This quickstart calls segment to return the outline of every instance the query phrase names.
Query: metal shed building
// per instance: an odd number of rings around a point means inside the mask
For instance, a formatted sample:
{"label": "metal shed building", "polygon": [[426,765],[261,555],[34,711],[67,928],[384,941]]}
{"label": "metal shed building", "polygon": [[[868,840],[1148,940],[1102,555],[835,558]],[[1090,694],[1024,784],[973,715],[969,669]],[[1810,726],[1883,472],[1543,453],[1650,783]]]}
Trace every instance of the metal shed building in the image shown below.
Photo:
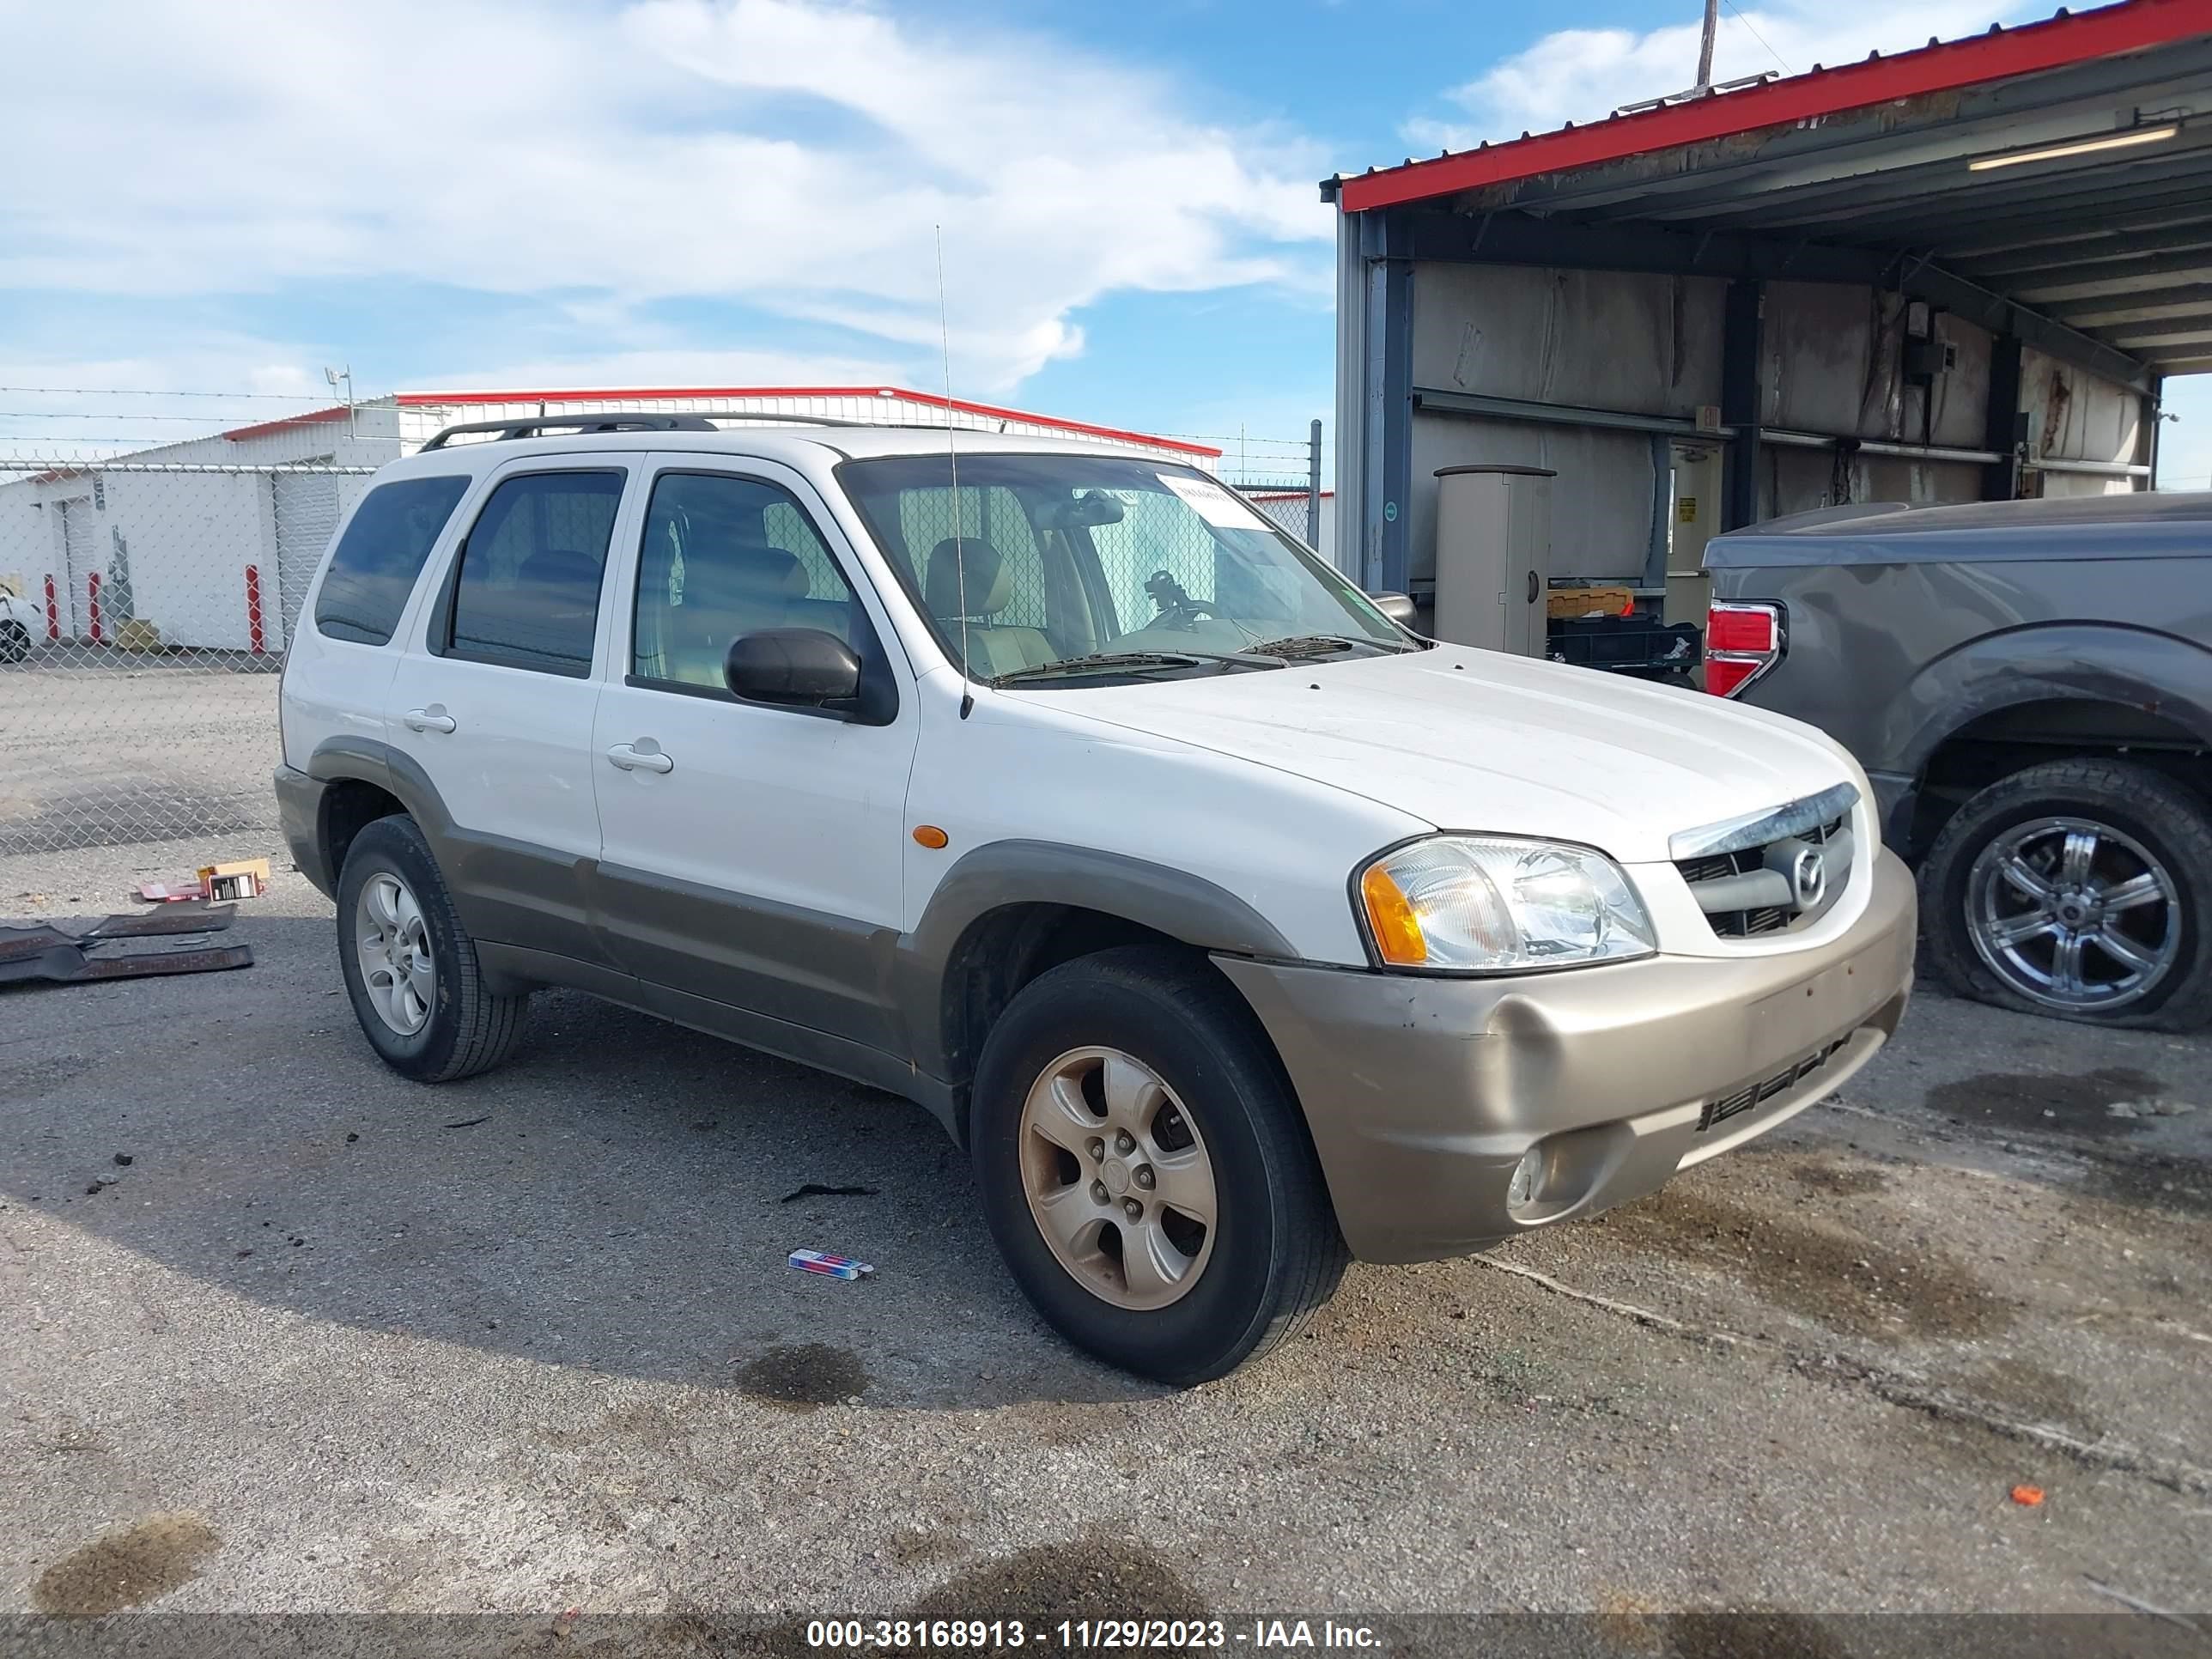
{"label": "metal shed building", "polygon": [[1953,501],[2148,488],[2163,376],[2212,369],[2212,0],[2133,0],[1887,57],[1657,100],[1593,123],[1323,182],[1339,212],[1336,544],[1345,570],[1371,589],[1433,592],[1439,469],[1481,464],[1552,471],[1552,571],[1634,585],[1648,606],[1680,616],[1702,615],[1698,556],[1710,535],[1768,517],[1850,501]]}

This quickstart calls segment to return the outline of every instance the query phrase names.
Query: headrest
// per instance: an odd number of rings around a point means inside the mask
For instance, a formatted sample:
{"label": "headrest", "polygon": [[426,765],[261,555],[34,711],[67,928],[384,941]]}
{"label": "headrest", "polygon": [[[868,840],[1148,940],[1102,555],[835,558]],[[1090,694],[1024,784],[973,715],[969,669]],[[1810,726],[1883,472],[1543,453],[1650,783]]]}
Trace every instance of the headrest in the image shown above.
{"label": "headrest", "polygon": [[[924,579],[925,606],[941,621],[965,615],[971,618],[995,615],[1012,601],[1012,572],[998,550],[987,540],[978,537],[939,541],[931,553]],[[966,609],[961,604],[963,563]]]}
{"label": "headrest", "polygon": [[519,566],[517,577],[532,585],[564,585],[597,589],[602,574],[603,561],[579,550],[547,548],[531,554]]}
{"label": "headrest", "polygon": [[809,578],[804,567],[793,554],[766,543],[718,537],[702,539],[685,561],[686,603],[714,604],[775,596],[805,596],[810,589]]}

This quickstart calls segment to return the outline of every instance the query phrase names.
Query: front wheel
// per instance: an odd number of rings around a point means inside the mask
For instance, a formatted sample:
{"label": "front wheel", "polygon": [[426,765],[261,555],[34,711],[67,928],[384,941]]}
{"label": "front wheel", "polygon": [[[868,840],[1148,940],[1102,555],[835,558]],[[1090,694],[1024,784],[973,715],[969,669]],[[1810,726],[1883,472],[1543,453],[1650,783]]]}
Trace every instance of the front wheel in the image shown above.
{"label": "front wheel", "polygon": [[1347,1257],[1297,1104],[1249,1008],[1206,965],[1165,948],[1127,947],[1066,963],[1024,988],[991,1031],[978,1065],[972,1122],[974,1160],[988,1221],[1008,1268],[1041,1315],[1067,1339],[1107,1362],[1156,1380],[1188,1386],[1223,1375],[1280,1341],[1332,1294]]}
{"label": "front wheel", "polygon": [[29,655],[32,647],[31,636],[27,629],[19,622],[9,620],[0,623],[0,660],[13,662],[22,660]]}
{"label": "front wheel", "polygon": [[1940,833],[1921,869],[1922,897],[1930,954],[1941,975],[1960,993],[2003,1006],[2085,1022],[2186,1031],[2212,1023],[2212,807],[2157,770],[2125,762],[2069,759],[2029,768],[1983,790],[1964,805]]}

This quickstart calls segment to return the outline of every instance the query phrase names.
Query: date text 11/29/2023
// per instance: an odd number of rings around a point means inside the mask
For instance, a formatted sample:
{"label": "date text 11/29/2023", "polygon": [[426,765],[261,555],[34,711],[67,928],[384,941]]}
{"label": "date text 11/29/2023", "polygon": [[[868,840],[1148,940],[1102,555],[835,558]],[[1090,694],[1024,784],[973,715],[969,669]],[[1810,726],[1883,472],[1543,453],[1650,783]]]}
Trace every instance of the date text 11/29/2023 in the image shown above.
{"label": "date text 11/29/2023", "polygon": [[1048,1650],[1128,1650],[1173,1653],[1241,1648],[1261,1650],[1333,1649],[1373,1650],[1382,1646],[1382,1638],[1367,1626],[1322,1620],[1256,1619],[1235,1625],[1220,1620],[1100,1619],[1040,1623],[998,1618],[912,1620],[816,1620],[805,1627],[807,1646],[835,1652],[998,1652],[1033,1647]]}

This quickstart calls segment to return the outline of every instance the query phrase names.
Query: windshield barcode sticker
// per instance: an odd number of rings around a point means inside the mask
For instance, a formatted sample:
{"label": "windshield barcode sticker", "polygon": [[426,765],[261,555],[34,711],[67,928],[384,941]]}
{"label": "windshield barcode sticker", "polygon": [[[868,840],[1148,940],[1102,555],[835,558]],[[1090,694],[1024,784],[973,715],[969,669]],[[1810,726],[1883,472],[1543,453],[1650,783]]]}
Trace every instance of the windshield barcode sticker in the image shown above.
{"label": "windshield barcode sticker", "polygon": [[1205,522],[1218,527],[1247,529],[1267,527],[1262,518],[1213,481],[1187,474],[1163,472],[1157,475],[1163,484],[1191,507]]}

